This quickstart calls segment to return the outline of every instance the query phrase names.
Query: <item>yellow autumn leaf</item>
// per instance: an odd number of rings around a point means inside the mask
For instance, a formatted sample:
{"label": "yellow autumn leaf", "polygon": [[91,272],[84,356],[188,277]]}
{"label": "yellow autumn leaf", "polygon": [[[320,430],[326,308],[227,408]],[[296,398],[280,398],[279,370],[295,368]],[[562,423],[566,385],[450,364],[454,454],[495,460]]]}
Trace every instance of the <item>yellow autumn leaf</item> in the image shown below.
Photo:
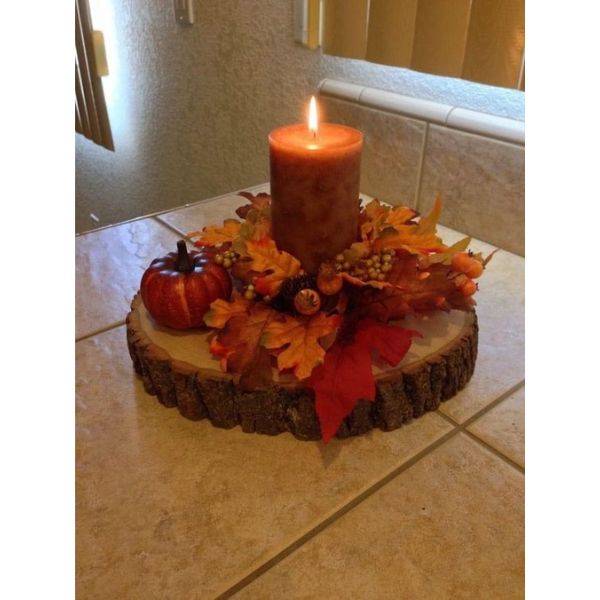
{"label": "yellow autumn leaf", "polygon": [[231,318],[247,313],[250,302],[238,293],[234,291],[232,296],[232,300],[228,301],[223,299],[218,299],[212,302],[210,306],[210,310],[204,315],[204,322],[210,327],[222,329]]}
{"label": "yellow autumn leaf", "polygon": [[385,224],[390,226],[396,229],[412,219],[412,218],[416,216],[416,211],[408,207],[403,206],[399,206],[392,209],[387,215],[385,220]]}
{"label": "yellow autumn leaf", "polygon": [[431,234],[435,234],[442,209],[442,202],[439,194],[437,194],[434,203],[434,205],[428,215],[422,217],[417,226],[416,234],[420,235]]}
{"label": "yellow autumn leaf", "polygon": [[397,249],[403,249],[413,254],[425,254],[443,249],[443,245],[440,238],[434,234],[425,234],[421,235],[405,231],[388,236],[384,235],[377,240],[376,249],[378,251],[384,248]]}
{"label": "yellow autumn leaf", "polygon": [[349,249],[347,249],[343,252],[344,260],[345,261],[353,264],[362,258],[368,256],[371,252],[371,243],[367,241],[357,242],[353,243]]}
{"label": "yellow autumn leaf", "polygon": [[247,255],[246,242],[249,240],[260,241],[271,236],[271,221],[266,218],[262,217],[254,221],[246,220],[241,225],[238,236],[232,244],[232,249],[242,256]]}
{"label": "yellow autumn leaf", "polygon": [[363,281],[363,280],[353,276],[346,272],[342,272],[341,276],[345,282],[346,281],[352,285],[359,287],[363,287],[367,286],[372,287],[378,289],[383,289],[389,287],[394,287],[386,281],[372,280]]}
{"label": "yellow autumn leaf", "polygon": [[449,247],[446,247],[439,252],[423,257],[420,263],[421,268],[426,268],[431,265],[440,263],[443,264],[450,264],[453,256],[458,253],[466,251],[471,242],[471,237],[466,237]]}
{"label": "yellow autumn leaf", "polygon": [[278,250],[273,240],[269,238],[258,241],[250,240],[246,241],[246,250],[248,255],[252,260],[251,270],[264,273],[264,275],[258,278],[255,284],[256,288],[259,293],[273,296],[278,292],[284,280],[297,275],[301,267],[301,263],[289,253]]}
{"label": "yellow autumn leaf", "polygon": [[197,245],[213,246],[218,246],[224,243],[230,243],[235,241],[239,235],[242,224],[238,221],[234,219],[228,219],[224,221],[223,226],[218,226],[210,225],[205,227],[200,231],[191,232],[186,235],[191,238],[199,238],[196,242]]}
{"label": "yellow autumn leaf", "polygon": [[360,227],[361,237],[363,240],[372,239],[378,235],[381,227],[385,221],[389,211],[389,207],[382,205],[379,200],[373,198],[362,210],[360,216]]}
{"label": "yellow autumn leaf", "polygon": [[433,252],[443,251],[445,247],[436,232],[437,228],[437,223],[441,212],[442,206],[441,201],[438,194],[433,207],[429,214],[421,218],[418,224],[410,225],[400,225],[385,229],[375,243],[375,250],[378,251],[384,248],[397,249],[403,249],[413,254],[427,254]]}
{"label": "yellow autumn leaf", "polygon": [[389,207],[383,205],[378,199],[374,198],[364,206],[363,211],[366,216],[372,221],[382,220],[387,214]]}
{"label": "yellow autumn leaf", "polygon": [[284,320],[279,321],[273,320],[267,326],[261,340],[262,345],[268,349],[276,349],[287,346],[284,350],[277,355],[277,364],[279,370],[293,369],[295,376],[300,380],[308,378],[315,367],[323,362],[325,354],[325,350],[318,341],[334,332],[340,324],[340,319],[338,315],[328,316],[320,312],[308,320],[302,320],[286,315]]}

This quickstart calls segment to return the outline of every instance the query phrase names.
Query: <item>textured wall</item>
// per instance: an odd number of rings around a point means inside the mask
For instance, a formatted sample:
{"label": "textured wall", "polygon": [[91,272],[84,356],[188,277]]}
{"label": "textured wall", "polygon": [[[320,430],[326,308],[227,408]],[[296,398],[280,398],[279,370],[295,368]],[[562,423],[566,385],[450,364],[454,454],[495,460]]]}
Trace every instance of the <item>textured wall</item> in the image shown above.
{"label": "textured wall", "polygon": [[[104,80],[116,151],[112,153],[76,135],[76,183],[77,231],[81,231],[164,209],[265,181],[268,177],[266,134],[275,126],[299,120],[308,96],[323,77],[336,78],[520,119],[524,116],[523,94],[455,80],[428,76],[406,70],[325,56],[318,51],[310,51],[293,42],[292,0],[195,0],[196,24],[190,29],[176,25],[171,2],[160,0],[92,0],[93,11],[103,8],[104,23],[95,22],[106,31],[111,75]],[[99,224],[88,217],[91,212],[99,217]]]}

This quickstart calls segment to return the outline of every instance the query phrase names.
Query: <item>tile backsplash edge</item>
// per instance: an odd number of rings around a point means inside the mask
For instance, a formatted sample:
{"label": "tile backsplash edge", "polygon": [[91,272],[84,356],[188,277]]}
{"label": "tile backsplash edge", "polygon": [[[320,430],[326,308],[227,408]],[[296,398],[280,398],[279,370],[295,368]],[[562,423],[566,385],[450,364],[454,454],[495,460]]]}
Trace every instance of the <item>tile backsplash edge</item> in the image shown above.
{"label": "tile backsplash edge", "polygon": [[522,146],[525,144],[525,123],[520,121],[432,101],[408,96],[392,92],[332,79],[323,79],[319,85],[319,95],[352,102],[366,107],[373,108],[389,112],[458,130]]}

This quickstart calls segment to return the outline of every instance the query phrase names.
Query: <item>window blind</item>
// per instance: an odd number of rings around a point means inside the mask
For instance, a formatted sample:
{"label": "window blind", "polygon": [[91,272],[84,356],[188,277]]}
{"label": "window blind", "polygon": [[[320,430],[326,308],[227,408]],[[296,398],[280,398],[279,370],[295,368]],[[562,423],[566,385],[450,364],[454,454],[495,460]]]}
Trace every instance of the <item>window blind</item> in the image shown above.
{"label": "window blind", "polygon": [[102,84],[96,61],[94,47],[94,34],[91,21],[88,0],[75,0],[75,131],[96,143],[114,151],[114,146]]}
{"label": "window blind", "polygon": [[366,60],[373,62],[403,67],[438,75],[456,77],[497,86],[524,89],[524,0],[324,0],[322,50],[328,54]]}

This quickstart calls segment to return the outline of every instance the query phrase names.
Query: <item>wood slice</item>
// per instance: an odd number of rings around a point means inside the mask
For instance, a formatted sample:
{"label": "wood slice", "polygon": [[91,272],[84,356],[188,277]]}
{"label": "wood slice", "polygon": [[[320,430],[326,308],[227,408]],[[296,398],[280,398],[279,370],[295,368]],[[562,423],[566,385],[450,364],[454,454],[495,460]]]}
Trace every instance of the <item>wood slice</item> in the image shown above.
{"label": "wood slice", "polygon": [[[288,431],[300,440],[317,440],[321,438],[319,423],[315,410],[313,393],[291,377],[280,376],[274,371],[274,386],[267,390],[246,391],[239,389],[233,376],[221,371],[217,360],[210,355],[207,339],[209,331],[195,330],[182,332],[164,328],[156,324],[145,308],[138,293],[134,299],[127,320],[127,341],[135,370],[142,378],[146,392],[157,396],[162,405],[177,408],[184,417],[194,420],[208,418],[216,427],[229,428],[240,425],[243,431],[273,435]],[[376,427],[388,432],[438,407],[440,403],[452,397],[467,384],[473,373],[477,355],[478,327],[475,312],[450,311],[425,318],[407,318],[402,325],[420,331],[424,338],[414,340],[409,352],[397,368],[374,366],[377,391],[375,402],[360,401],[338,430],[337,437],[342,438],[365,433]]]}

